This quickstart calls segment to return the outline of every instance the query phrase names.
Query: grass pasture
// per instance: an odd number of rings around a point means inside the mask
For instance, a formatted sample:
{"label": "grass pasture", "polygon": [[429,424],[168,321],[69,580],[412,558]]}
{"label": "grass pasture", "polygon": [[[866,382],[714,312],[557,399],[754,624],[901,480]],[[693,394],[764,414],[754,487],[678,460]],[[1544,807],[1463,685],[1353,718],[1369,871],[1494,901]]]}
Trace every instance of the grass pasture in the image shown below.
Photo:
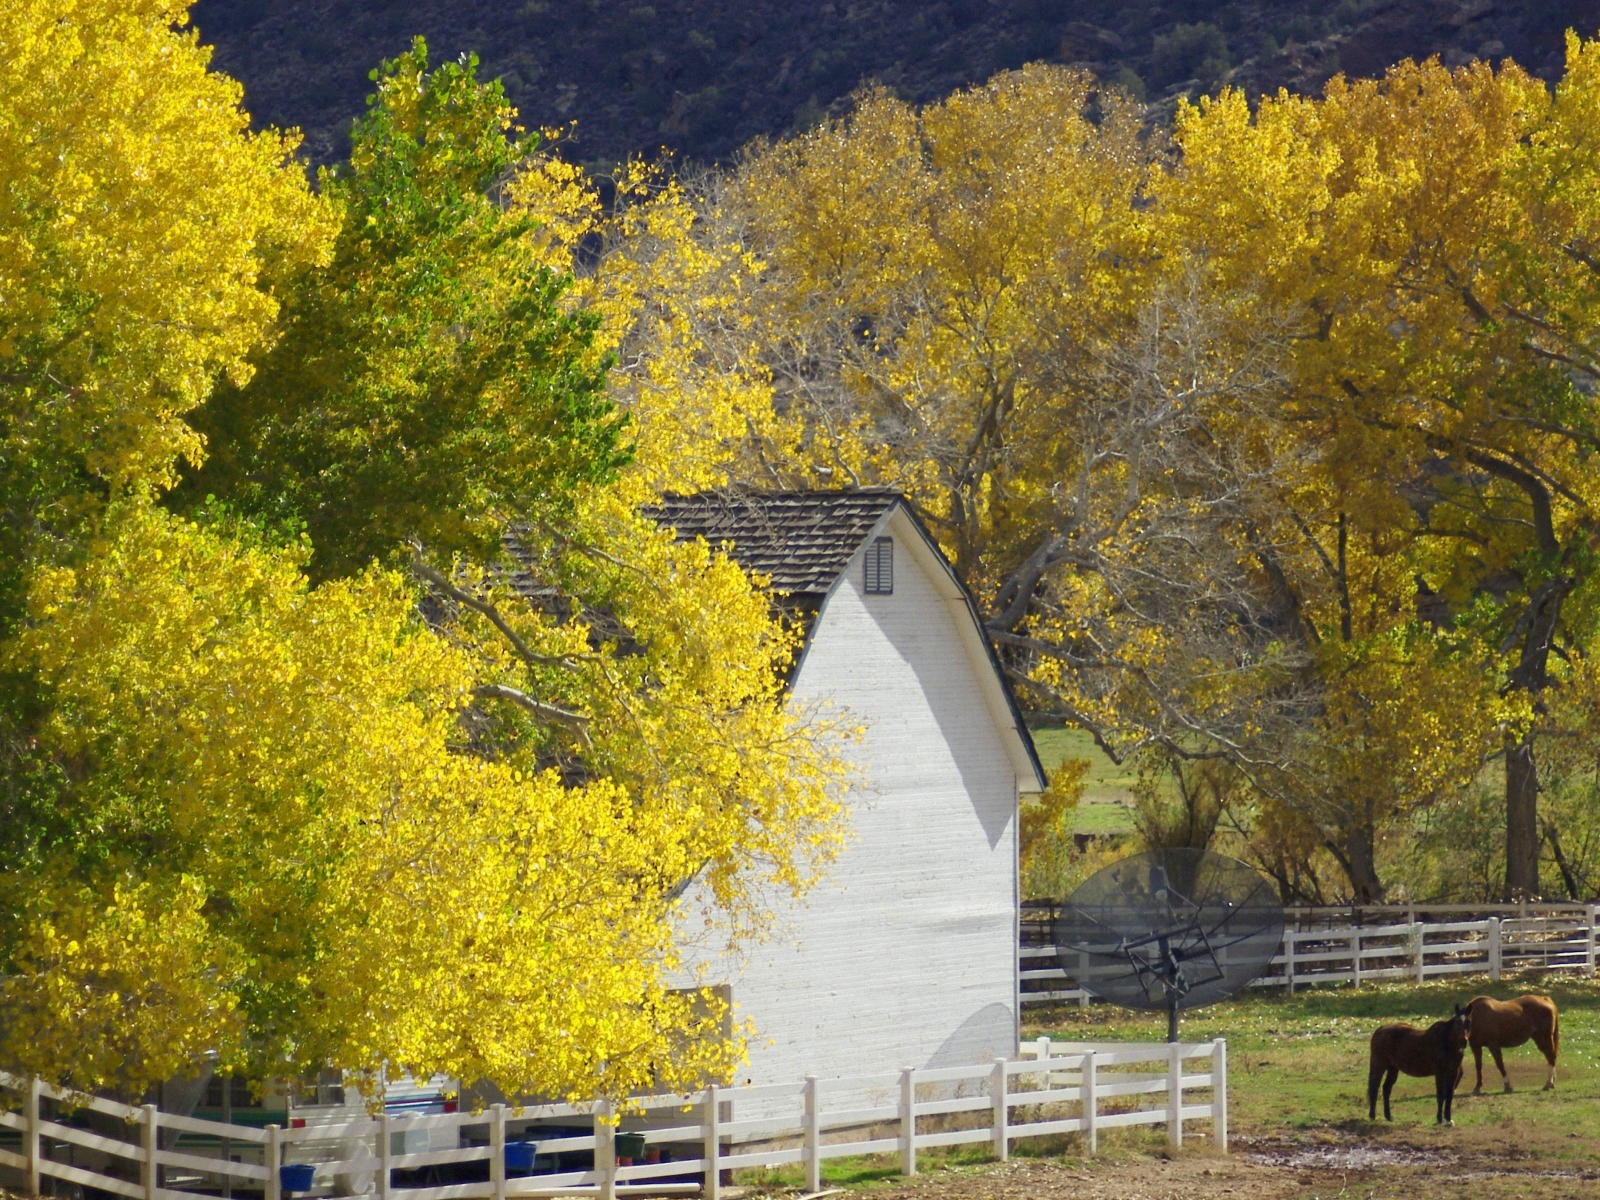
{"label": "grass pasture", "polygon": [[[1561,1045],[1556,1090],[1541,1093],[1546,1064],[1531,1043],[1504,1053],[1515,1091],[1505,1098],[1498,1072],[1485,1052],[1485,1096],[1470,1097],[1474,1077],[1470,1051],[1455,1114],[1457,1127],[1469,1128],[1530,1117],[1539,1122],[1596,1131],[1591,1149],[1600,1168],[1600,982],[1575,976],[1549,976],[1541,980],[1503,980],[1497,984],[1475,978],[1418,985],[1375,984],[1307,989],[1290,996],[1275,992],[1255,992],[1181,1015],[1180,1036],[1185,1042],[1228,1039],[1231,1125],[1240,1134],[1278,1133],[1365,1124],[1368,1039],[1379,1023],[1400,1019],[1423,1027],[1449,1014],[1453,1005],[1483,993],[1505,998],[1532,990],[1553,996],[1560,1012]],[[1134,1012],[1102,1004],[1084,1009],[1065,1005],[1046,1019],[1031,1018],[1025,1033],[1075,1040],[1164,1041],[1166,1014]],[[1433,1081],[1402,1076],[1393,1091],[1394,1126],[1434,1122]]]}
{"label": "grass pasture", "polygon": [[[1490,981],[1483,977],[1416,985],[1383,984],[1302,990],[1293,996],[1261,991],[1182,1015],[1180,1037],[1193,1043],[1223,1036],[1228,1041],[1230,1154],[1219,1155],[1204,1128],[1196,1126],[1177,1155],[1168,1153],[1163,1129],[1104,1130],[1098,1155],[1090,1160],[1072,1136],[1017,1144],[1008,1163],[996,1163],[974,1147],[926,1154],[916,1179],[901,1178],[892,1156],[825,1163],[824,1188],[866,1192],[876,1200],[1086,1200],[1234,1200],[1556,1200],[1600,1196],[1600,982],[1569,975]],[[1474,1097],[1470,1051],[1451,1129],[1434,1125],[1433,1080],[1401,1076],[1392,1092],[1393,1123],[1367,1120],[1366,1084],[1368,1041],[1377,1025],[1395,1019],[1426,1026],[1481,992],[1504,998],[1531,991],[1552,995],[1561,1013],[1561,1043],[1556,1089],[1544,1092],[1545,1062],[1532,1043],[1504,1052],[1515,1091],[1506,1095],[1490,1056],[1485,1053],[1485,1092]],[[1071,1041],[1165,1041],[1165,1016],[1100,1005],[1062,1007],[1029,1014],[1023,1034]],[[794,1197],[802,1191],[797,1170],[742,1177],[748,1195]]]}
{"label": "grass pasture", "polygon": [[[1483,977],[1416,985],[1385,984],[1303,990],[1293,996],[1258,992],[1182,1015],[1180,1037],[1185,1041],[1228,1039],[1230,1134],[1235,1154],[1261,1153],[1269,1159],[1314,1164],[1331,1148],[1357,1167],[1364,1158],[1393,1164],[1410,1182],[1403,1186],[1354,1186],[1310,1195],[1402,1196],[1409,1200],[1472,1196],[1477,1200],[1528,1196],[1600,1195],[1600,982],[1575,975],[1490,982]],[[1437,1128],[1432,1080],[1400,1076],[1392,1093],[1393,1124],[1383,1121],[1380,1095],[1377,1121],[1368,1121],[1366,1091],[1368,1043],[1372,1030],[1385,1021],[1404,1020],[1425,1027],[1479,993],[1506,998],[1526,992],[1549,994],[1560,1012],[1560,1046],[1556,1089],[1544,1092],[1545,1060],[1531,1043],[1503,1052],[1514,1090],[1507,1094],[1489,1053],[1484,1053],[1484,1093],[1473,1096],[1474,1068],[1469,1050],[1454,1106],[1454,1128]],[[1166,1015],[1099,1006],[1067,1007],[1029,1022],[1024,1034],[1075,1040],[1164,1041]],[[1461,1186],[1451,1182],[1451,1173],[1422,1169],[1437,1162],[1460,1166]]]}
{"label": "grass pasture", "polygon": [[1132,768],[1112,762],[1085,731],[1062,728],[1040,728],[1031,731],[1040,760],[1047,773],[1067,758],[1081,758],[1090,763],[1085,782],[1084,794],[1073,816],[1072,829],[1077,833],[1116,837],[1133,831],[1130,803],[1136,776]]}

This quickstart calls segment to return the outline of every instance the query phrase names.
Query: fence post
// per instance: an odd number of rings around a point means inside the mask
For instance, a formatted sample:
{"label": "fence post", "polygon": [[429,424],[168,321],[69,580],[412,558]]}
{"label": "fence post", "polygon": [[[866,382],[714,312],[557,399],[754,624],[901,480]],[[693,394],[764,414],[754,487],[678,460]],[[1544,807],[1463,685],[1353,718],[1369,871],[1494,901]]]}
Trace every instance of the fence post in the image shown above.
{"label": "fence post", "polygon": [[266,1126],[267,1140],[265,1151],[265,1162],[267,1173],[264,1195],[264,1200],[281,1200],[281,1184],[279,1171],[282,1164],[282,1128],[276,1124],[270,1124]]}
{"label": "fence post", "polygon": [[994,1140],[993,1152],[997,1160],[1003,1162],[1008,1160],[1009,1148],[1009,1134],[1008,1129],[1009,1109],[1007,1063],[1004,1058],[995,1058],[992,1075],[993,1131]]}
{"label": "fence post", "polygon": [[26,1144],[25,1151],[27,1160],[26,1173],[28,1195],[40,1196],[42,1142],[40,1129],[41,1115],[42,1081],[36,1076],[31,1076],[28,1082],[25,1095]]}
{"label": "fence post", "polygon": [[141,1166],[141,1180],[144,1191],[145,1200],[156,1200],[158,1186],[159,1110],[156,1104],[146,1104],[141,1107],[144,1115],[143,1144],[144,1157]]}
{"label": "fence post", "polygon": [[490,1191],[495,1200],[505,1200],[506,1173],[505,1168],[505,1105],[498,1103],[492,1106],[489,1134],[489,1169]]}
{"label": "fence post", "polygon": [[1088,1154],[1092,1156],[1097,1153],[1097,1103],[1096,1056],[1092,1051],[1084,1055],[1081,1066],[1081,1123],[1083,1128]]}
{"label": "fence post", "polygon": [[1295,952],[1297,937],[1297,931],[1290,929],[1285,931],[1283,946],[1285,958],[1285,974],[1287,986],[1287,993],[1292,996],[1295,991]]}
{"label": "fence post", "polygon": [[720,1109],[718,1085],[712,1084],[705,1089],[705,1108],[703,1157],[705,1161],[705,1173],[703,1193],[705,1200],[721,1200],[719,1163],[720,1133],[719,1123]]}
{"label": "fence post", "polygon": [[1424,948],[1425,938],[1424,927],[1421,922],[1414,922],[1412,924],[1412,936],[1415,940],[1416,976],[1417,983],[1421,984],[1426,981]]}
{"label": "fence post", "polygon": [[595,1166],[598,1177],[599,1195],[606,1200],[615,1200],[618,1169],[615,1138],[616,1127],[609,1119],[614,1107],[609,1100],[601,1099],[595,1106],[596,1119],[593,1126],[595,1134]]}
{"label": "fence post", "polygon": [[1213,1040],[1211,1070],[1213,1082],[1212,1117],[1216,1146],[1219,1151],[1226,1152],[1228,1148],[1228,1131],[1227,1058],[1225,1037]]}
{"label": "fence post", "polygon": [[387,1200],[391,1181],[391,1158],[392,1154],[391,1119],[389,1114],[386,1110],[379,1117],[378,1175],[377,1184],[377,1195],[380,1200]]}
{"label": "fence post", "polygon": [[905,1067],[901,1071],[900,1108],[902,1174],[908,1177],[916,1176],[916,1122],[915,1099],[915,1075],[913,1067]]}
{"label": "fence post", "polygon": [[1168,1143],[1171,1148],[1178,1149],[1182,1144],[1182,1081],[1183,1064],[1181,1043],[1174,1042],[1169,1045],[1168,1058]]}
{"label": "fence post", "polygon": [[1596,966],[1596,906],[1591,905],[1586,908],[1587,930],[1585,964],[1586,973],[1590,975],[1594,974]]}
{"label": "fence post", "polygon": [[819,1083],[816,1075],[806,1075],[804,1085],[804,1119],[805,1123],[804,1146],[808,1190],[813,1193],[821,1192],[822,1159]]}
{"label": "fence post", "polygon": [[1358,990],[1361,985],[1361,933],[1359,929],[1353,929],[1349,939],[1351,948],[1353,988]]}
{"label": "fence post", "polygon": [[1502,970],[1502,925],[1500,917],[1491,917],[1488,922],[1488,937],[1489,973],[1492,981],[1499,981]]}

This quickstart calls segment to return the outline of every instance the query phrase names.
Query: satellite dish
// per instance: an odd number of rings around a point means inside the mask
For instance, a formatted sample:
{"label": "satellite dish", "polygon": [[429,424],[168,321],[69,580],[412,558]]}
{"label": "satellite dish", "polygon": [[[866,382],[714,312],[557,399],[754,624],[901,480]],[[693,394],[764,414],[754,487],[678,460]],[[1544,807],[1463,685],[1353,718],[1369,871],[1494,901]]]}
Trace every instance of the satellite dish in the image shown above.
{"label": "satellite dish", "polygon": [[1231,995],[1262,974],[1281,946],[1285,918],[1275,890],[1267,878],[1244,862],[1205,850],[1170,848],[1132,856],[1105,867],[1082,884],[1064,904],[1055,922],[1056,951],[1064,972],[1086,990],[1105,1001],[1140,1010],[1166,1010],[1169,1042],[1178,1040],[1178,1010],[1208,1005]]}

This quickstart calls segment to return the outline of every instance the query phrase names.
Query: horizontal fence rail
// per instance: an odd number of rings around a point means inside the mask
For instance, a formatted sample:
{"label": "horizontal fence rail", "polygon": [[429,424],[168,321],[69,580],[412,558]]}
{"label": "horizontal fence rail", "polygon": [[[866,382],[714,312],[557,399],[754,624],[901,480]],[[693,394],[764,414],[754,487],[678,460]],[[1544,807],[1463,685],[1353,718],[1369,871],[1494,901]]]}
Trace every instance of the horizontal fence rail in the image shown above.
{"label": "horizontal fence rail", "polygon": [[921,1152],[963,1144],[985,1145],[1001,1160],[1020,1139],[1077,1134],[1093,1153],[1101,1131],[1122,1126],[1165,1126],[1169,1145],[1182,1145],[1185,1122],[1209,1122],[1216,1145],[1227,1144],[1226,1043],[1144,1045],[1060,1043],[1042,1039],[1024,1044],[1021,1057],[992,1063],[777,1085],[712,1088],[691,1095],[640,1097],[620,1122],[608,1105],[495,1106],[480,1112],[337,1119],[296,1128],[229,1125],[84,1097],[0,1072],[0,1182],[34,1195],[90,1189],[135,1200],[184,1200],[197,1195],[274,1200],[376,1196],[377,1200],[501,1200],[557,1194],[618,1195],[692,1193],[718,1200],[726,1170],[798,1164],[815,1193],[827,1158],[873,1154],[897,1155],[902,1173],[914,1175]]}
{"label": "horizontal fence rail", "polygon": [[[1401,980],[1425,981],[1455,975],[1486,975],[1492,980],[1528,971],[1595,973],[1600,905],[1513,905],[1489,910],[1459,906],[1313,909],[1287,909],[1282,947],[1251,987],[1282,987],[1292,992],[1303,986]],[[1047,906],[1024,906],[1020,970],[1023,1005],[1068,1001],[1087,1005],[1091,995],[1076,983],[1053,942],[1054,910]]]}

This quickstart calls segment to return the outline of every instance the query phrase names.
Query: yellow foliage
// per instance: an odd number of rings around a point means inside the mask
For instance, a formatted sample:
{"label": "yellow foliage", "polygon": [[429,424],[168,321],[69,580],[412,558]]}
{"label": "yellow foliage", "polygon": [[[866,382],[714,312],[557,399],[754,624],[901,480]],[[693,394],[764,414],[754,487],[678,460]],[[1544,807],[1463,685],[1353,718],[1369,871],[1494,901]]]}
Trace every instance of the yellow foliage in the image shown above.
{"label": "yellow foliage", "polygon": [[[548,152],[526,162],[506,191],[516,208],[539,218],[542,262],[578,276],[572,299],[603,315],[601,344],[619,356],[609,382],[610,398],[632,416],[637,449],[627,485],[636,504],[665,492],[690,493],[719,487],[748,465],[753,442],[782,453],[768,370],[748,348],[749,320],[735,300],[764,270],[733,235],[709,227],[680,182],[640,163],[625,166],[615,181],[616,201],[610,212],[602,207],[594,181]],[[605,246],[596,263],[584,260],[585,239]]]}
{"label": "yellow foliage", "polygon": [[247,374],[246,355],[268,335],[277,308],[270,286],[276,273],[325,256],[332,226],[292,155],[298,139],[271,131],[252,134],[236,82],[206,70],[209,54],[183,26],[188,4],[174,0],[20,0],[8,8],[0,45],[0,369],[11,412],[3,431],[7,456],[72,461],[117,487],[169,485],[181,459],[196,461],[203,449],[181,418],[204,399],[217,373]]}
{"label": "yellow foliage", "polygon": [[1090,761],[1083,759],[1065,759],[1053,770],[1046,791],[1035,800],[1024,803],[1019,814],[1020,825],[1019,836],[1020,848],[1019,871],[1025,897],[1064,895],[1058,884],[1070,870],[1075,851],[1070,828],[1071,818],[1083,796]]}
{"label": "yellow foliage", "polygon": [[[701,878],[728,939],[760,932],[773,887],[799,893],[841,844],[839,729],[830,714],[790,712],[782,685],[796,646],[757,583],[706,545],[680,544],[639,513],[661,491],[716,485],[772,422],[770,386],[703,334],[758,266],[729,238],[703,246],[682,191],[644,172],[624,181],[622,207],[602,213],[591,181],[551,155],[526,163],[506,188],[512,215],[459,205],[501,254],[450,262],[436,238],[419,264],[384,261],[367,222],[343,232],[338,273],[323,274],[336,212],[309,192],[290,137],[250,133],[236,83],[212,74],[178,3],[24,2],[0,34],[0,383],[11,400],[0,434],[0,496],[14,531],[69,513],[0,574],[19,611],[0,616],[0,752],[15,769],[4,796],[26,817],[5,830],[0,899],[0,1057],[7,1068],[134,1094],[214,1050],[223,1068],[277,1076],[330,1064],[367,1073],[440,1071],[518,1094],[591,1098],[728,1077],[743,1048],[713,993],[679,989],[680,893]],[[505,331],[495,306],[544,267],[557,277],[521,308],[573,338],[598,314],[600,335],[529,383],[566,384],[565,367],[599,373],[603,351],[623,352],[614,394],[631,412],[639,449],[625,473],[565,463],[517,420],[529,395],[496,385],[443,435],[455,465],[553,455],[547,481],[572,493],[528,520],[529,572],[556,600],[539,606],[481,563],[415,564],[441,588],[424,610],[413,581],[338,555],[325,583],[307,583],[312,548],[248,526],[240,512],[307,521],[294,503],[364,466],[371,445],[396,452],[367,492],[393,509],[333,513],[351,528],[435,518],[433,529],[517,519],[468,479],[460,512],[426,511],[439,486],[384,491],[427,446],[388,436],[405,419],[425,439],[444,398],[418,395],[419,380],[467,343],[439,311],[483,319],[470,348],[492,354],[524,335],[537,366],[542,328]],[[205,448],[185,421],[223,372],[241,384],[274,336],[278,285],[293,278],[299,350],[258,406],[238,391],[206,427],[250,486],[279,474],[298,483],[202,523],[165,514],[153,501]],[[497,161],[515,114],[460,65],[428,78],[465,102],[422,112],[422,46],[392,68],[357,167],[370,167],[435,116],[473,161]],[[360,171],[342,192],[405,251],[407,217],[447,202],[459,163],[444,145],[408,164],[415,177]],[[338,423],[326,363],[359,375],[359,420]],[[437,293],[484,300],[464,310],[419,301],[404,270],[417,269]],[[248,462],[278,436],[292,453],[333,451],[332,461]],[[563,412],[605,423],[611,410],[582,388]],[[631,355],[644,327],[665,347],[646,362]],[[596,271],[578,252],[599,237],[607,246]],[[380,331],[351,345],[329,329]],[[109,484],[87,503],[85,472]]]}
{"label": "yellow foliage", "polygon": [[988,557],[1019,553],[1012,514],[1051,494],[1080,452],[1075,421],[1084,396],[1061,351],[1065,346],[1099,346],[1125,316],[1130,276],[1120,266],[1139,259],[1147,235],[1136,201],[1148,167],[1132,107],[1079,71],[1034,65],[919,110],[878,91],[861,94],[851,114],[801,137],[753,152],[714,200],[715,220],[736,226],[767,268],[745,291],[750,330],[801,461],[769,460],[788,480],[892,482],[916,497],[962,575],[974,580]]}
{"label": "yellow foliage", "polygon": [[[704,625],[759,631],[749,586],[703,554],[677,572],[702,575],[728,605],[721,616],[678,586],[651,587],[662,614],[646,636],[681,640],[649,656],[661,671],[655,698],[630,677],[595,684],[596,762],[615,769],[578,787],[518,757],[494,762],[456,752],[457,719],[475,681],[475,660],[417,625],[407,587],[383,573],[307,589],[294,558],[244,546],[140,505],[114,511],[101,552],[77,570],[41,573],[32,594],[33,627],[12,647],[8,667],[37,670],[55,705],[40,739],[84,774],[71,796],[77,841],[54,850],[39,874],[13,869],[6,885],[30,896],[16,974],[2,990],[5,1059],[15,1067],[81,1083],[143,1087],[211,1048],[227,1067],[400,1069],[494,1081],[510,1093],[576,1096],[691,1084],[727,1071],[740,1049],[717,1036],[719,1017],[691,994],[673,995],[673,895],[706,866],[737,914],[741,880],[757,861],[794,885],[836,836],[825,781],[793,770],[812,761],[813,747],[760,670],[741,673],[683,651],[711,639]],[[760,661],[762,646],[724,640],[719,651]],[[661,566],[678,551],[657,534],[652,549]],[[103,1036],[103,1051],[84,1052],[84,1031]]]}
{"label": "yellow foliage", "polygon": [[921,108],[866,90],[847,116],[748,155],[701,203],[701,229],[736,229],[761,262],[728,321],[766,372],[787,435],[758,478],[884,482],[904,488],[925,515],[1029,684],[1115,745],[1204,746],[1240,765],[1288,811],[1301,807],[1367,889],[1370,844],[1471,775],[1507,729],[1529,730],[1527,713],[1495,697],[1563,683],[1548,640],[1527,633],[1573,590],[1564,648],[1589,639],[1599,492],[1592,467],[1600,252],[1600,49],[1574,37],[1555,95],[1515,65],[1399,63],[1380,80],[1333,80],[1320,97],[1221,94],[1177,106],[1167,146],[1110,93],[1074,71],[1031,66]]}

